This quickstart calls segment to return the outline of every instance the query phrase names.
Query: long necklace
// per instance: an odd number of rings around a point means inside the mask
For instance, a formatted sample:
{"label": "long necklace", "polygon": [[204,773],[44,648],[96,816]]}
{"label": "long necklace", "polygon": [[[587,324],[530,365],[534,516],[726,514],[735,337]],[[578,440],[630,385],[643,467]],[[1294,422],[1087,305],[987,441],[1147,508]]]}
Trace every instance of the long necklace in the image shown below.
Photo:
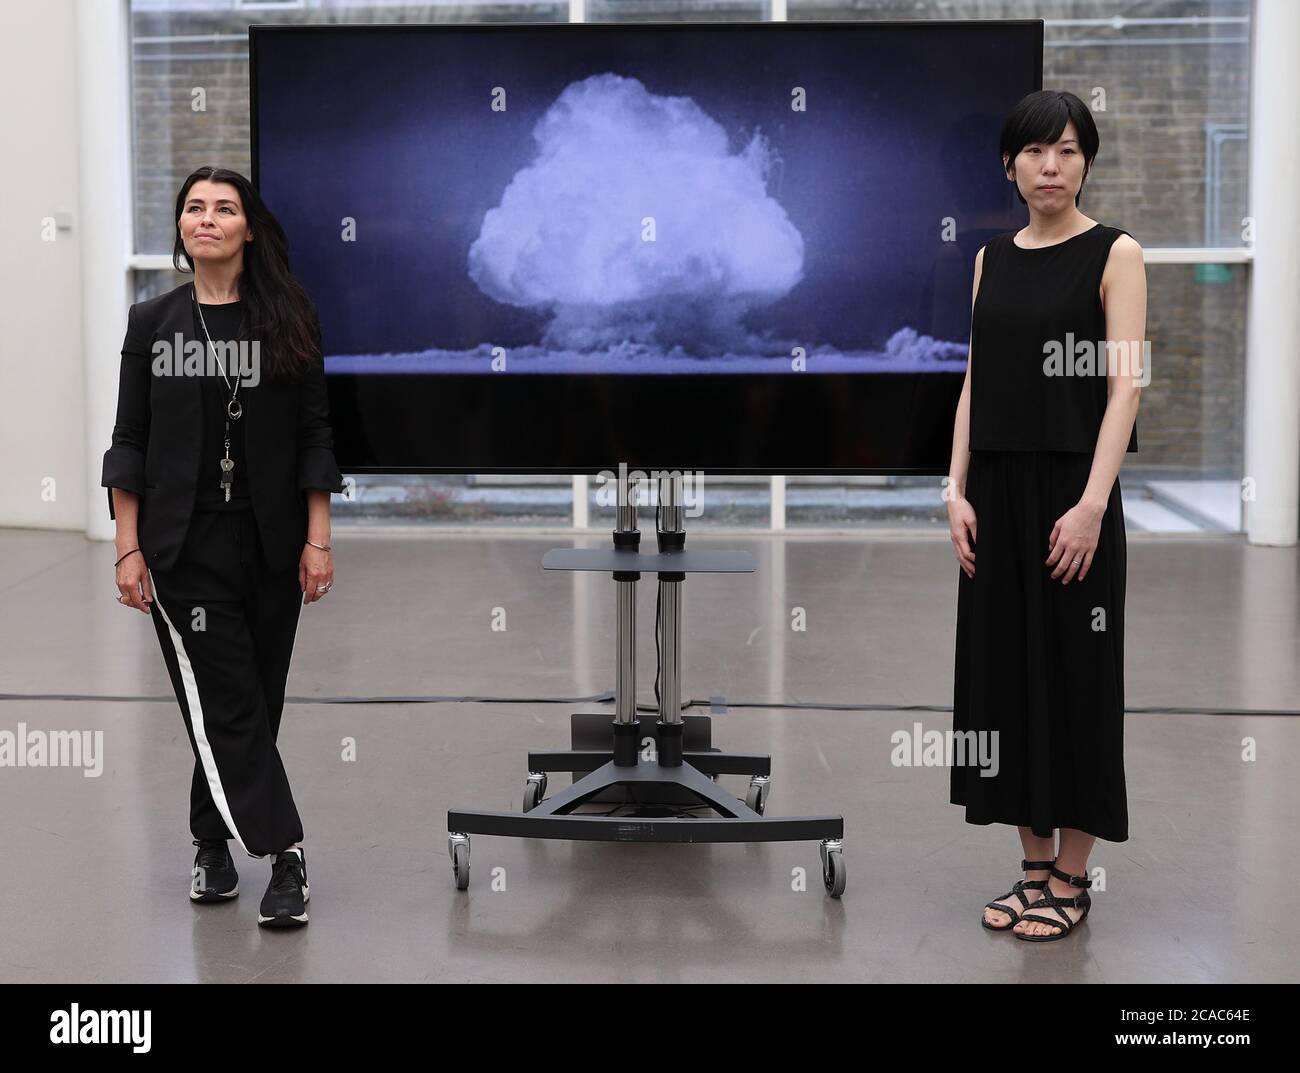
{"label": "long necklace", "polygon": [[226,408],[224,440],[225,455],[220,461],[221,474],[219,487],[224,491],[225,501],[230,502],[233,482],[234,461],[230,457],[231,439],[230,435],[231,421],[240,419],[242,412],[242,405],[237,398],[239,382],[237,377],[232,390],[224,364],[210,337],[197,296],[196,287],[192,283],[192,295],[207,345],[220,367],[223,380],[230,394]]}

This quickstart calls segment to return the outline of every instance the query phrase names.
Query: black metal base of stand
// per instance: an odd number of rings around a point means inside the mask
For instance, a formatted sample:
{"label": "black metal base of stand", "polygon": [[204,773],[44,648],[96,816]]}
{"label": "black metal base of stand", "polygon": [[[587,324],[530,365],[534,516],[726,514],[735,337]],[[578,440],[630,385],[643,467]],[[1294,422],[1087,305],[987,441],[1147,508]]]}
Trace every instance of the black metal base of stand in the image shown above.
{"label": "black metal base of stand", "polygon": [[[764,754],[729,754],[718,751],[694,751],[689,747],[707,732],[697,726],[693,735],[689,723],[708,717],[688,717],[682,763],[671,767],[639,754],[634,765],[622,766],[614,763],[610,715],[574,715],[574,721],[604,719],[610,748],[548,752],[530,751],[523,812],[448,810],[449,848],[458,890],[469,887],[469,834],[563,840],[672,843],[738,843],[818,840],[821,844],[822,878],[828,893],[839,898],[845,887],[842,816],[768,817],[762,815],[770,787],[771,757]],[[752,782],[744,802],[714,782],[717,775],[749,775]],[[575,783],[546,799],[547,773],[575,772]],[[578,809],[613,802],[614,808],[598,813],[582,813]],[[654,726],[654,716],[640,719],[638,735]],[[712,810],[713,816],[682,815],[689,808]]]}
{"label": "black metal base of stand", "polygon": [[[529,773],[570,772],[574,783],[614,757],[609,752],[614,723],[613,713],[573,713],[570,718],[571,749],[563,752],[529,752]],[[712,719],[705,715],[683,716],[684,731],[682,745],[685,753],[722,755],[712,745]],[[657,714],[639,712],[636,728],[630,731],[633,747],[628,763],[644,752],[651,759],[656,738]],[[699,805],[693,795],[666,784],[654,803],[660,805]],[[770,759],[766,757],[745,757],[744,766],[727,771],[733,774],[770,775]],[[616,786],[600,792],[588,799],[588,804],[631,803],[631,797]],[[695,763],[697,767],[711,775],[719,773]]]}
{"label": "black metal base of stand", "polygon": [[[824,816],[776,818],[766,817],[723,789],[689,761],[671,768],[644,759],[632,767],[619,767],[611,761],[553,797],[543,800],[526,813],[448,810],[448,825],[456,833],[595,841],[644,842],[762,842],[842,839],[842,817]],[[620,816],[579,814],[572,811],[592,795],[614,786],[633,791],[643,790],[651,801],[663,787],[677,787],[689,791],[703,807],[710,807],[720,814],[721,818]]]}

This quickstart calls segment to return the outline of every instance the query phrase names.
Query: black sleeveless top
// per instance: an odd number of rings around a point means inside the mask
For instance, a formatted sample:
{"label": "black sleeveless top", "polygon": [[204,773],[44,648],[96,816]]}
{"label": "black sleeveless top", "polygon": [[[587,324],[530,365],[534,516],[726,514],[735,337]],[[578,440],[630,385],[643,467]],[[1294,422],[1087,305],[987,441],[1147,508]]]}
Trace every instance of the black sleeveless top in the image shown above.
{"label": "black sleeveless top", "polygon": [[[251,509],[245,446],[245,426],[249,417],[246,409],[239,419],[230,422],[230,457],[235,464],[232,474],[231,500],[227,501],[221,483],[220,460],[225,457],[226,406],[231,392],[218,368],[213,375],[201,376],[202,445],[194,511],[222,511]],[[245,304],[240,300],[232,303],[202,306],[202,319],[214,344],[239,340]],[[205,346],[205,366],[211,351],[206,348],[206,342],[199,316],[194,314],[195,337]],[[240,382],[236,398],[243,401],[252,389],[247,382]],[[238,373],[226,362],[230,384],[235,384]]]}
{"label": "black sleeveless top", "polygon": [[[1098,291],[1111,246],[1125,231],[1098,223],[1089,230],[1050,246],[1024,250],[1013,242],[1014,233],[999,234],[985,246],[980,282],[972,314],[970,437],[970,450],[1038,450],[1093,453],[1107,402],[1107,358],[1105,314]],[[1138,451],[1135,422],[1126,451]]]}

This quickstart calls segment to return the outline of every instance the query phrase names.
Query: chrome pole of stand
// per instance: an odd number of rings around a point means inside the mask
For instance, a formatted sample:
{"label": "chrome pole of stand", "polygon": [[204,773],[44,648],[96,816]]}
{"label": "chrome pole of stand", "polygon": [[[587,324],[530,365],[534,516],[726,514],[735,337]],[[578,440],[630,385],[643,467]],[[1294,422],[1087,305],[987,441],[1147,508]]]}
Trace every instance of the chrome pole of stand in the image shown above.
{"label": "chrome pole of stand", "polygon": [[[661,630],[661,683],[659,719],[664,724],[676,724],[682,721],[679,671],[681,654],[681,578],[666,580],[661,572],[659,583]],[[659,551],[680,550],[684,547],[681,472],[660,474],[658,486],[660,513],[657,529]]]}
{"label": "chrome pole of stand", "polygon": [[[616,650],[615,723],[625,724],[637,722],[635,657],[636,639],[636,580],[618,580],[616,575]],[[616,514],[616,534],[636,533],[637,529],[636,504],[638,480],[623,473],[619,478]]]}

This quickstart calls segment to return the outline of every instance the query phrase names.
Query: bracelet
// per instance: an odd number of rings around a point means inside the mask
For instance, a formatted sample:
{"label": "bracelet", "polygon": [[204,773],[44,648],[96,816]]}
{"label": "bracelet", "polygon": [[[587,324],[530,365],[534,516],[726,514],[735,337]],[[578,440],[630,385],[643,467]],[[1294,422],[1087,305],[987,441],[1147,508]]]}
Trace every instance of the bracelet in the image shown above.
{"label": "bracelet", "polygon": [[138,547],[126,553],[114,563],[115,567],[121,563],[125,558],[134,553],[141,550]]}
{"label": "bracelet", "polygon": [[328,544],[323,545],[315,543],[307,539],[306,543],[311,546],[330,553],[332,550],[332,545]]}

